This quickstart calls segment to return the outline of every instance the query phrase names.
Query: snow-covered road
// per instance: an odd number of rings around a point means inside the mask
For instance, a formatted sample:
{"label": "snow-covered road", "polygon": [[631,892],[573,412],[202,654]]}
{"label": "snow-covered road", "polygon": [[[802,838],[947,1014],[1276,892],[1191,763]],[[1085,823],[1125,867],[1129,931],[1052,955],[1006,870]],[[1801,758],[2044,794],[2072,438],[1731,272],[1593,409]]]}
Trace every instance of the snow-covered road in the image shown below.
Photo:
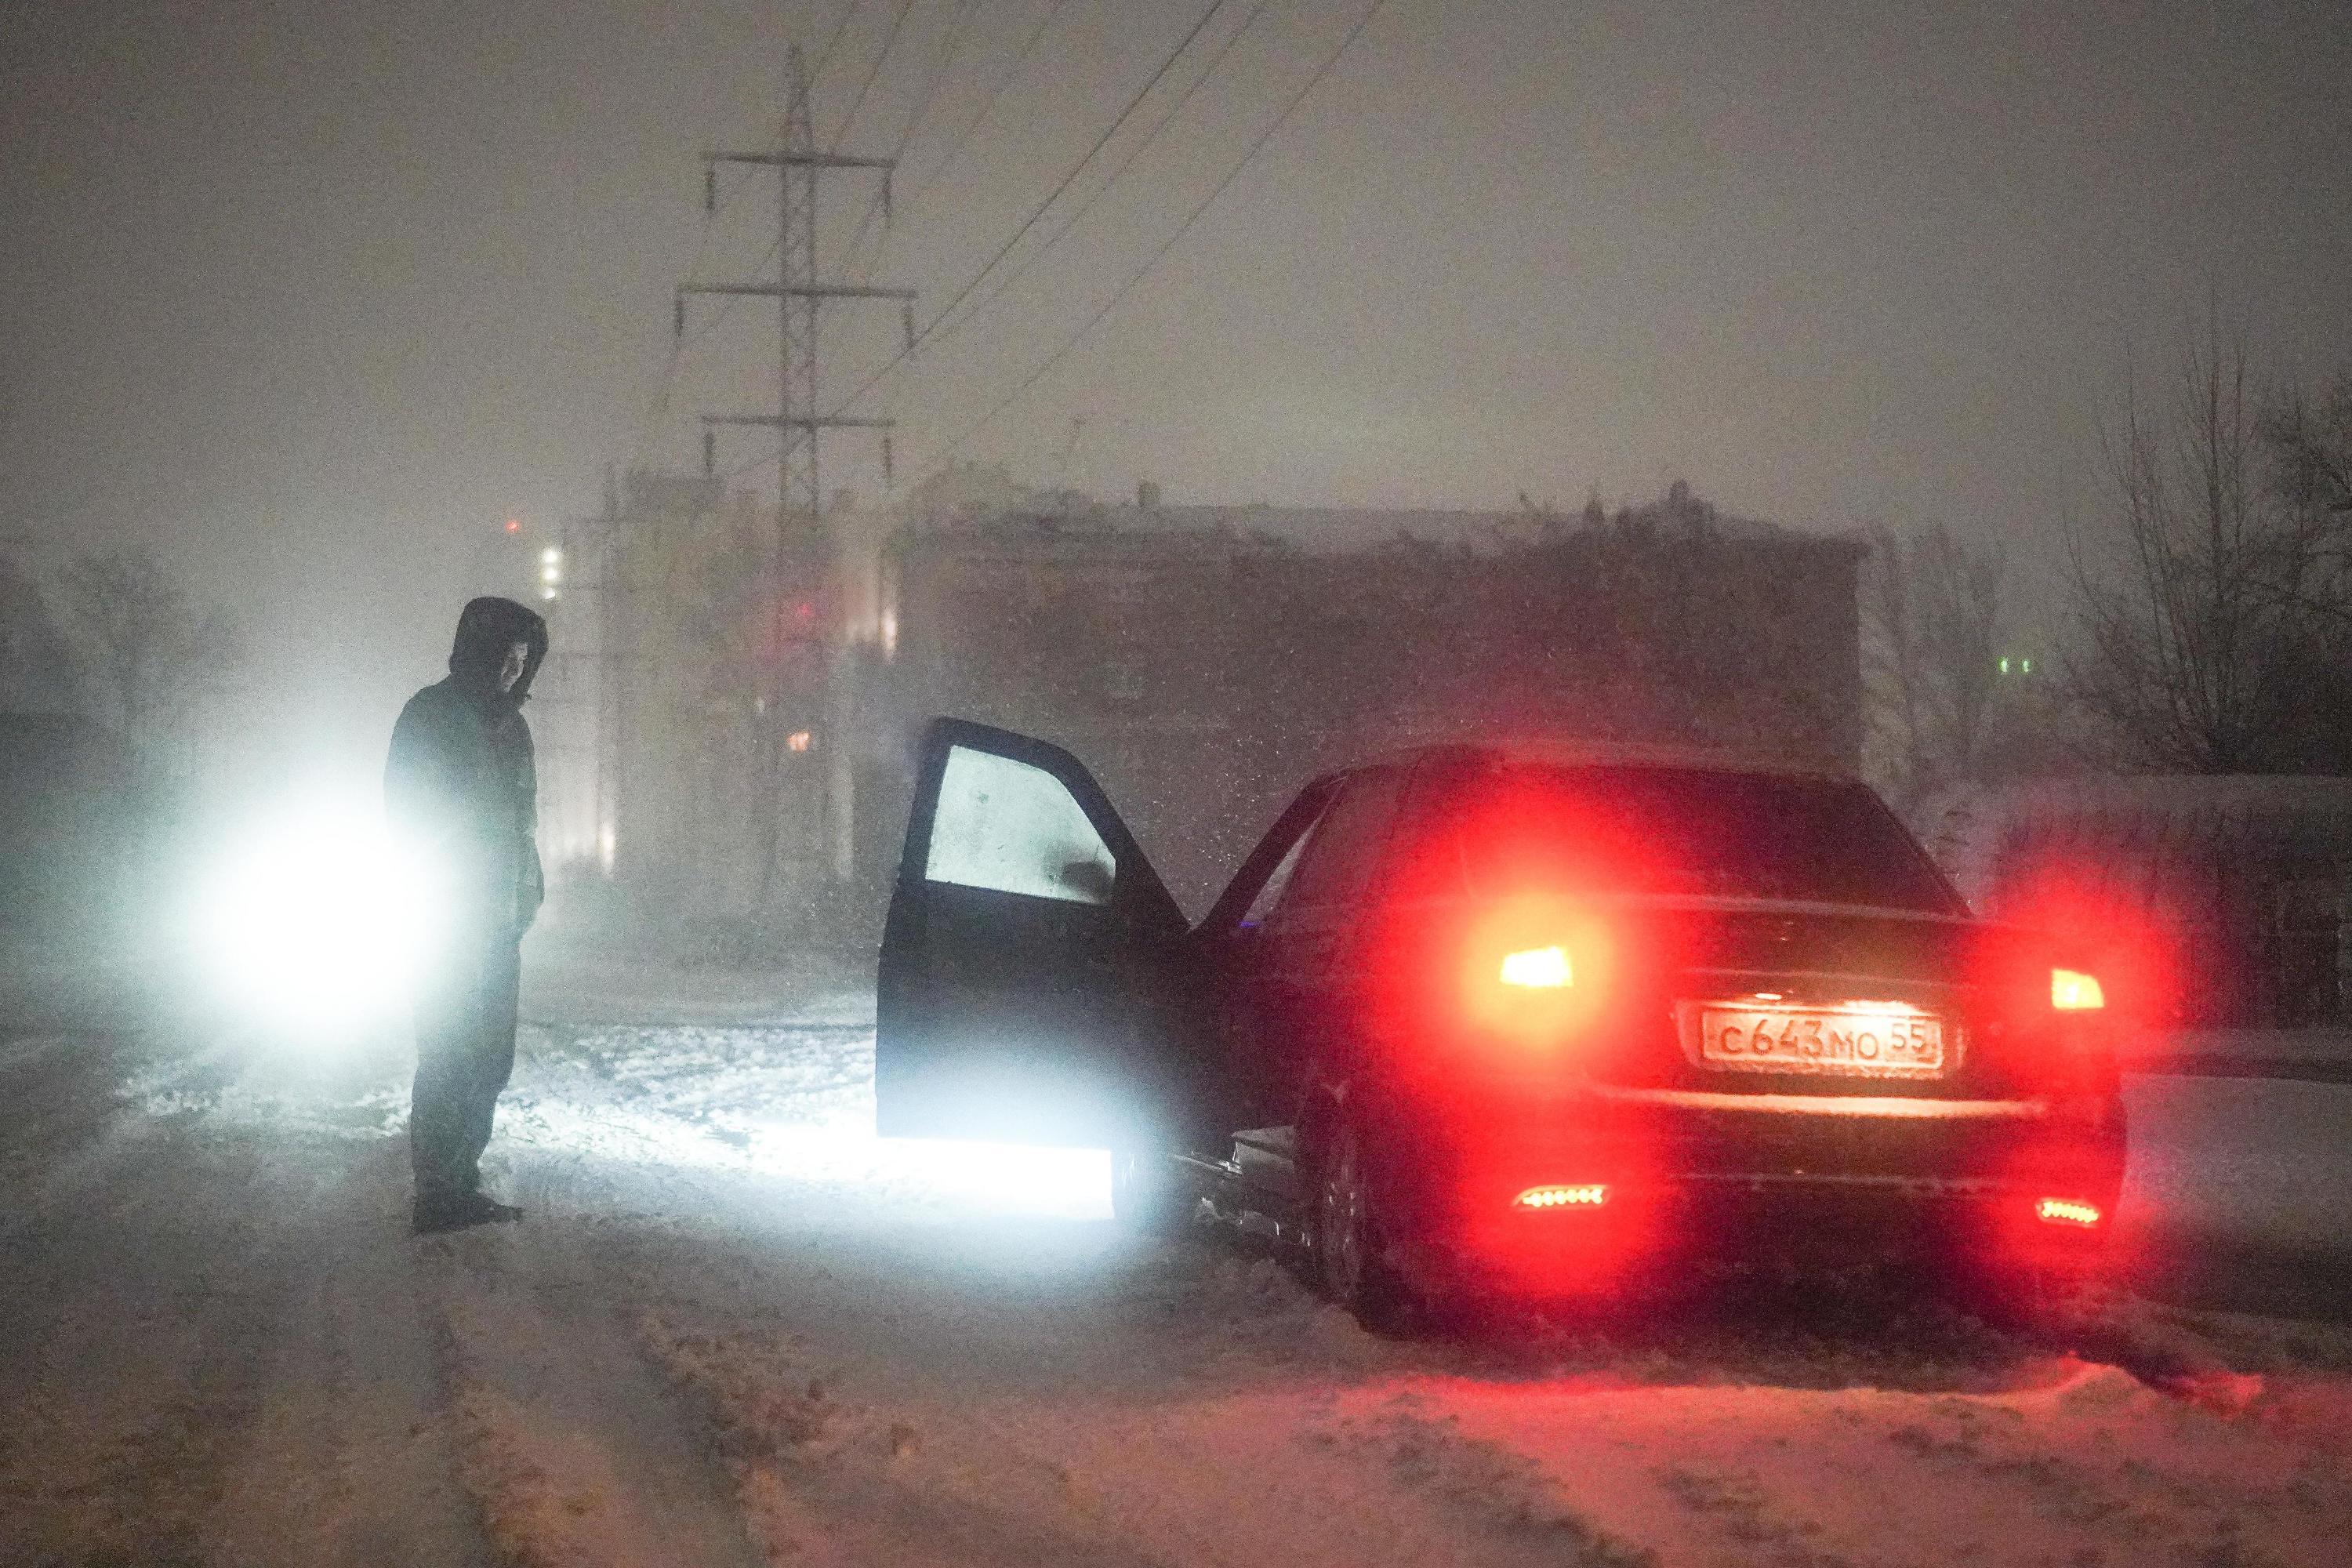
{"label": "snow-covered road", "polygon": [[[1,1044],[0,1563],[2309,1563],[2341,1568],[2352,1540],[2352,1330],[2125,1299],[2074,1349],[2020,1342],[1929,1302],[1766,1296],[1659,1322],[1401,1346],[1367,1336],[1266,1259],[1213,1243],[1133,1244],[1109,1226],[1102,1157],[887,1144],[871,1136],[870,1000],[851,990],[582,983],[541,972],[492,1179],[532,1212],[525,1225],[418,1242],[405,1236],[403,1054],[394,1038],[335,1058],[170,1031],[130,1042],[34,1031]],[[2133,1204],[2193,1205],[2200,1236],[2238,1226],[2246,1192],[2293,1178],[2298,1196],[2269,1210],[2296,1245],[2336,1226],[2352,1124],[2352,1089],[2138,1079]],[[126,1094],[92,1092],[110,1064]]]}

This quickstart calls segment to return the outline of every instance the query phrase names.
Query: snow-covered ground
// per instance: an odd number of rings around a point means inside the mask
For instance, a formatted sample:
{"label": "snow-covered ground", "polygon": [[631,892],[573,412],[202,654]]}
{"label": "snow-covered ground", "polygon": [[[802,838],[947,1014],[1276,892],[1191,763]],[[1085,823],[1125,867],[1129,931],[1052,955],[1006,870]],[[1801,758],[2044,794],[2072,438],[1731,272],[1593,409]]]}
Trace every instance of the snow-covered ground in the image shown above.
{"label": "snow-covered ground", "polygon": [[[2122,1297],[2070,1345],[2017,1339],[1930,1301],[1764,1289],[1655,1321],[1523,1325],[1474,1340],[1398,1344],[1369,1337],[1267,1259],[1214,1241],[1136,1244],[1113,1230],[1101,1155],[882,1143],[871,1135],[871,994],[824,977],[686,976],[534,963],[521,1066],[490,1158],[493,1183],[531,1210],[525,1225],[420,1241],[405,1235],[404,1051],[394,1035],[329,1053],[184,1024],[122,1043],[40,1027],[1,1044],[0,1563],[1052,1563],[2331,1564],[2352,1556],[2352,1312],[2290,1320]],[[2295,1258],[2346,1236],[2352,1087],[2145,1077],[2130,1089],[2137,1136],[2126,1220],[2148,1256],[2242,1244]],[[92,1091],[102,1068],[129,1086],[119,1100]]]}

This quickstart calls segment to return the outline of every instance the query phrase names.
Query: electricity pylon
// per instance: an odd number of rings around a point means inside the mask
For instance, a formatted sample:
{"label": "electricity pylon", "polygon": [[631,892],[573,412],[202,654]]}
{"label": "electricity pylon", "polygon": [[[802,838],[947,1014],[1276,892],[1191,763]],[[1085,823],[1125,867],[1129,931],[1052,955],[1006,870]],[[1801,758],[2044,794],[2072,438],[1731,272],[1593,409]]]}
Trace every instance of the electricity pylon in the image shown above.
{"label": "electricity pylon", "polygon": [[[879,172],[886,223],[895,160],[856,157],[815,149],[806,76],[800,49],[794,45],[788,55],[788,103],[782,134],[772,149],[704,153],[706,209],[716,210],[718,167],[723,163],[772,167],[778,178],[778,275],[775,281],[681,283],[674,304],[674,331],[683,338],[689,295],[751,296],[775,300],[778,314],[780,392],[775,413],[703,414],[705,472],[714,471],[717,427],[755,426],[776,430],[778,509],[759,637],[770,672],[761,736],[770,797],[760,826],[762,904],[773,890],[781,816],[794,782],[791,757],[817,740],[827,755],[822,770],[833,873],[845,878],[852,808],[846,735],[822,733],[819,715],[839,717],[844,707],[818,689],[844,680],[836,606],[827,605],[835,553],[824,508],[818,437],[824,429],[853,427],[881,430],[886,475],[890,466],[889,419],[824,415],[819,408],[818,321],[823,305],[840,300],[897,300],[909,353],[913,348],[912,289],[824,282],[816,278],[818,176],[827,172]],[[795,691],[791,667],[814,662],[818,670]],[[818,658],[788,658],[796,645]],[[820,657],[828,639],[836,646],[831,660]]]}

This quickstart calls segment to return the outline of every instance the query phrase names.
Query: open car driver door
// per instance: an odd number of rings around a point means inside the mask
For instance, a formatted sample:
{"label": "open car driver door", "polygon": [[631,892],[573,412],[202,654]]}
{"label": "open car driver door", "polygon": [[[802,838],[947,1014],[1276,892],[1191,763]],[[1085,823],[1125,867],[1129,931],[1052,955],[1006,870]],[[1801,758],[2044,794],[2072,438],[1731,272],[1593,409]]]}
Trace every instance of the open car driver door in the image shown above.
{"label": "open car driver door", "polygon": [[1113,1148],[1181,1147],[1199,1128],[1205,1095],[1188,1010],[1197,1005],[1183,915],[1089,773],[1067,752],[1043,742],[966,721],[935,719],[925,733],[901,866],[885,927],[878,966],[876,1072],[878,1132],[884,1135]]}

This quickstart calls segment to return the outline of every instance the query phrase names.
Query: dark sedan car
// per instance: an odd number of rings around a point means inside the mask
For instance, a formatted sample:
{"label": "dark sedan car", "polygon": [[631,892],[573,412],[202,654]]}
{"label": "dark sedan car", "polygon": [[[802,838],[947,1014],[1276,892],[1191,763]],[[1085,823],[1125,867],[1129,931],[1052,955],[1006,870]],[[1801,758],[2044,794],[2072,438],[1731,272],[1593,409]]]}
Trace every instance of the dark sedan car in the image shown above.
{"label": "dark sedan car", "polygon": [[903,860],[880,954],[877,1085],[882,1133],[1110,1147],[1117,1209],[1143,1224],[1209,1206],[1303,1244],[1322,1285],[1369,1321],[1446,1298],[1609,1293],[1706,1259],[1757,1251],[1864,1261],[1918,1257],[2040,1288],[2095,1268],[2120,1188],[2124,1122],[2098,978],[2027,933],[1977,921],[1903,827],[1864,784],[1831,776],[1528,746],[1443,745],[1379,759],[1312,783],[1276,821],[1202,921],[1190,926],[1097,784],[1068,752],[1006,731],[941,719],[927,733]]}

